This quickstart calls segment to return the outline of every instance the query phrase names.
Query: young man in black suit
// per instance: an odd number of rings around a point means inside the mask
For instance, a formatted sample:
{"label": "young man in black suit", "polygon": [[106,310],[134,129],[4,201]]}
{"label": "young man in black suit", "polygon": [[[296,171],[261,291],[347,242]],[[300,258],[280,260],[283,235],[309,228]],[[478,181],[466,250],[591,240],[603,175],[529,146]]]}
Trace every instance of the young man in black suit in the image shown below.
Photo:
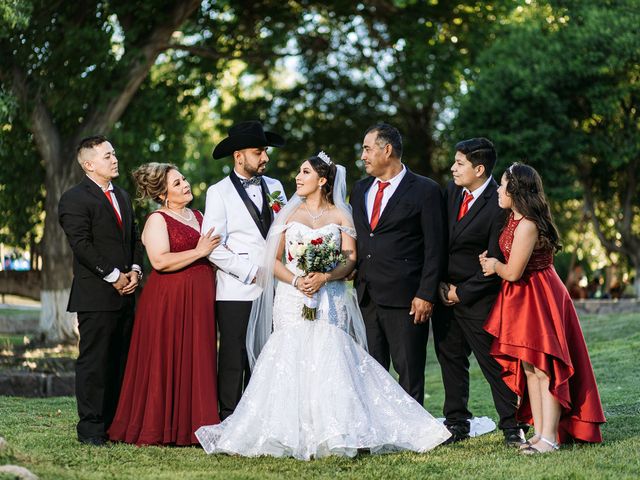
{"label": "young man in black suit", "polygon": [[440,283],[439,293],[442,303],[436,309],[432,323],[437,357],[441,367],[445,391],[444,414],[446,418],[445,424],[452,433],[449,443],[466,439],[469,435],[469,420],[472,416],[468,409],[469,385],[469,354],[473,352],[485,377],[490,385],[495,406],[500,418],[499,428],[503,430],[506,444],[517,445],[523,441],[523,435],[515,419],[517,397],[501,379],[501,367],[489,354],[493,337],[483,330],[483,326],[501,286],[501,279],[496,276],[484,277],[478,258],[487,249],[490,256],[502,258],[498,242],[499,236],[505,220],[505,211],[499,207],[497,197],[497,184],[491,174],[496,161],[496,152],[492,143],[484,138],[475,138],[459,142],[456,146],[455,160],[451,168],[453,179],[446,188],[445,199],[448,221],[448,265],[444,281]]}
{"label": "young man in black suit", "polygon": [[383,123],[371,127],[365,134],[362,157],[368,177],[356,183],[350,197],[357,234],[357,261],[355,283],[366,329],[369,352],[384,368],[389,369],[391,360],[399,376],[399,384],[422,405],[424,400],[424,375],[428,334],[428,323],[437,295],[438,282],[442,272],[445,240],[442,196],[438,185],[430,179],[414,174],[401,163],[402,140],[398,129]]}
{"label": "young man in black suit", "polygon": [[79,354],[76,364],[76,395],[79,418],[77,433],[79,442],[100,446],[106,442],[106,433],[115,413],[128,350],[134,315],[134,292],[142,275],[142,248],[137,232],[130,198],[125,191],[113,184],[112,180],[118,176],[118,162],[113,147],[104,136],[95,136],[83,139],[77,149],[77,159],[85,174],[81,182],[64,193],[58,203],[59,221],[69,241],[73,254],[73,279],[68,306],[68,311],[77,312],[80,333]]}

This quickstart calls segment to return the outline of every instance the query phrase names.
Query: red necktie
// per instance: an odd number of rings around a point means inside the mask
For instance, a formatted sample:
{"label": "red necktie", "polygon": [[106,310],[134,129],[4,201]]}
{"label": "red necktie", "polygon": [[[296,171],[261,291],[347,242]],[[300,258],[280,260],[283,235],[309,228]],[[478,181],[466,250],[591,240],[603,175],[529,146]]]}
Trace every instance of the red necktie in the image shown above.
{"label": "red necktie", "polygon": [[378,181],[378,190],[375,197],[370,223],[371,228],[372,232],[376,227],[379,220],[381,205],[383,194],[384,189],[390,185],[390,182],[382,182]]}
{"label": "red necktie", "polygon": [[122,220],[120,215],[114,205],[110,190],[109,190],[104,191],[104,192],[112,207],[114,211],[118,224],[119,228],[122,228]]}
{"label": "red necktie", "polygon": [[461,203],[457,218],[458,221],[462,219],[466,214],[467,213],[469,208],[469,204],[473,199],[474,197],[469,192],[465,192],[464,195],[462,203]]}

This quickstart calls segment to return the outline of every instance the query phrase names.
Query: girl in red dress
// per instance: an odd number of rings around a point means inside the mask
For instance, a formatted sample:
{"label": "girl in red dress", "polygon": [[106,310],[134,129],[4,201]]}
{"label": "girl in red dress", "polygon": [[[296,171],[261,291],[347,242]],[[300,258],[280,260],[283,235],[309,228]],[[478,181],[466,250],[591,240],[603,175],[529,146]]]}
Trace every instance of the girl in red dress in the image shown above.
{"label": "girl in red dress", "polygon": [[572,439],[588,442],[602,442],[600,426],[605,420],[594,375],[577,314],[568,292],[553,267],[553,255],[560,247],[558,232],[553,222],[540,177],[532,167],[515,163],[504,173],[498,190],[500,207],[512,210],[499,241],[506,263],[482,253],[480,260],[485,276],[496,274],[504,280],[501,291],[485,324],[484,329],[496,337],[490,354],[503,366],[503,380],[521,399],[517,419],[534,425],[535,433],[522,447],[521,452],[527,454],[550,452],[558,449],[558,445]]}
{"label": "girl in red dress", "polygon": [[143,290],[138,304],[125,374],[115,418],[108,432],[109,439],[140,445],[189,445],[198,443],[194,433],[200,426],[220,423],[217,411],[216,363],[216,331],[214,317],[215,273],[206,256],[221,242],[219,236],[214,236],[212,229],[204,235],[200,234],[202,219],[200,212],[186,208],[193,198],[188,182],[173,165],[164,163],[149,163],[135,170],[134,175],[140,197],[152,199],[163,206],[147,218],[142,237],[153,270]]}

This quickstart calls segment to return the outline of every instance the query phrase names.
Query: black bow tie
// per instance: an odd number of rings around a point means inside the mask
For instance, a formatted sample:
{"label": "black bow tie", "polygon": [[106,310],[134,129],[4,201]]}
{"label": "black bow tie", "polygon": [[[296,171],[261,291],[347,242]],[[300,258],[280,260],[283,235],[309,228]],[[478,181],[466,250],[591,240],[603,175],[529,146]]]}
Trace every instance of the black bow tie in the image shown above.
{"label": "black bow tie", "polygon": [[261,181],[262,177],[260,176],[255,176],[249,179],[239,178],[239,179],[241,183],[244,188],[248,188],[251,185],[261,185]]}

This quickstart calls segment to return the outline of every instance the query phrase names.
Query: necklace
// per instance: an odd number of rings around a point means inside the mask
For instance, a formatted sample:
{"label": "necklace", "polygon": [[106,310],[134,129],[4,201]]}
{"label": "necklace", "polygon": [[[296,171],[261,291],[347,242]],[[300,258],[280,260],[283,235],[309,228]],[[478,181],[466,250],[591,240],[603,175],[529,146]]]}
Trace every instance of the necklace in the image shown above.
{"label": "necklace", "polygon": [[190,222],[193,218],[193,213],[190,209],[183,208],[183,211],[187,210],[188,214],[189,215],[185,216],[176,211],[167,208],[169,212],[176,215],[186,221],[186,222]]}
{"label": "necklace", "polygon": [[303,204],[306,211],[311,218],[312,219],[312,223],[314,223],[320,219],[324,214],[326,211],[326,207],[321,208],[319,213],[315,215],[312,214],[309,210],[306,204]]}

